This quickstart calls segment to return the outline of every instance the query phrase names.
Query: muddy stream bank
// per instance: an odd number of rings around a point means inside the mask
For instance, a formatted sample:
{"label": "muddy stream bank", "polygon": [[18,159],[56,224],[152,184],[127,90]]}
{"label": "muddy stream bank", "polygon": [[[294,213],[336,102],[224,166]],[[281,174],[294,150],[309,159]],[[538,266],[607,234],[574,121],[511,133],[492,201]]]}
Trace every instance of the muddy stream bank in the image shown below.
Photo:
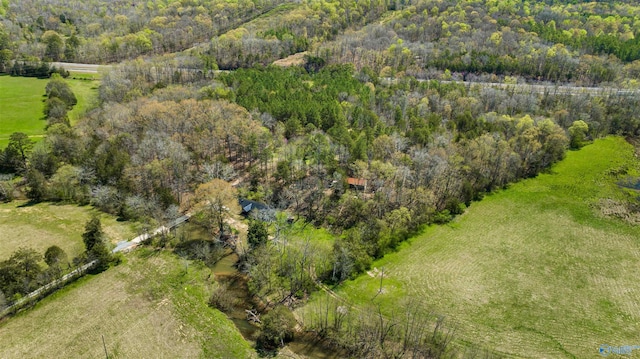
{"label": "muddy stream bank", "polygon": [[[260,331],[258,327],[247,320],[247,315],[246,310],[251,310],[253,309],[260,310],[264,308],[256,308],[249,293],[246,278],[236,269],[235,265],[238,260],[238,254],[232,253],[222,258],[212,269],[216,279],[221,284],[226,284],[229,292],[236,300],[234,309],[226,314],[234,323],[240,332],[247,341],[254,343]],[[328,347],[314,335],[302,333],[296,333],[293,341],[287,344],[286,348],[290,351],[303,358],[318,359],[334,359],[343,358],[344,355]]]}

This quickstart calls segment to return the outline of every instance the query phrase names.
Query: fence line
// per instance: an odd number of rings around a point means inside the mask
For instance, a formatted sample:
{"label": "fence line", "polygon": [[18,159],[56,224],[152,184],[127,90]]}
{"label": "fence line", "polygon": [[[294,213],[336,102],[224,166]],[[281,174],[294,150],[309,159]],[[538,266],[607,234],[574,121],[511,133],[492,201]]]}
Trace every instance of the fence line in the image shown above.
{"label": "fence line", "polygon": [[35,301],[40,297],[45,295],[63,286],[69,282],[78,278],[85,274],[90,269],[96,265],[99,261],[94,260],[77,268],[71,272],[41,287],[21,298],[0,312],[0,318],[12,313],[16,312],[31,301]]}
{"label": "fence line", "polygon": [[[23,307],[32,302],[34,302],[52,292],[62,287],[68,283],[84,275],[89,270],[98,264],[98,260],[94,260],[81,266],[59,278],[31,292],[4,309],[0,310],[0,319],[10,314],[15,313]],[[120,242],[112,251],[113,253],[130,251],[143,241],[159,234],[166,233],[170,230],[186,222],[192,215],[188,213],[183,216],[176,219],[170,222],[165,226],[161,226],[149,233],[145,233],[129,241]]]}

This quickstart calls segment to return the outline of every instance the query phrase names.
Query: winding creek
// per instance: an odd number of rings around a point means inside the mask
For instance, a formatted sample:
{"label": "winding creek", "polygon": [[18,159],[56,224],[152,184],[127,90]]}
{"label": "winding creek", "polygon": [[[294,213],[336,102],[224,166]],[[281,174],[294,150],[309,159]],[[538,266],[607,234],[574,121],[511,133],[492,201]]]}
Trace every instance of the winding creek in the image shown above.
{"label": "winding creek", "polygon": [[[244,338],[254,345],[260,328],[247,321],[247,317],[246,310],[257,309],[253,302],[247,286],[246,278],[239,272],[235,266],[239,258],[236,253],[230,253],[217,262],[212,269],[215,278],[219,283],[228,285],[228,290],[236,300],[236,304],[231,312],[226,314],[235,325]],[[343,353],[339,353],[325,345],[312,334],[296,333],[293,340],[285,348],[303,358],[318,359],[336,359],[344,357]],[[206,239],[206,233],[195,226],[188,223],[180,229],[185,231],[187,236],[190,240],[197,239]]]}

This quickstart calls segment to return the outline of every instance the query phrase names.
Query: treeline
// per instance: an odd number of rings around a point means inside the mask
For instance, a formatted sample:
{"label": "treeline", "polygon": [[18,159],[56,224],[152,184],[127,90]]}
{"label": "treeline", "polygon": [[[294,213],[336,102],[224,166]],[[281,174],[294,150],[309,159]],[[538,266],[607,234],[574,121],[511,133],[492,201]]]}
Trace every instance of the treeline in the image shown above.
{"label": "treeline", "polygon": [[47,99],[45,102],[44,114],[47,121],[47,126],[51,126],[60,123],[69,126],[68,111],[72,109],[77,103],[77,99],[70,87],[59,75],[54,75],[45,88],[45,92]]}
{"label": "treeline", "polygon": [[471,345],[464,347],[454,345],[455,335],[455,328],[442,317],[431,312],[424,312],[425,305],[414,299],[409,299],[397,306],[390,315],[383,315],[379,307],[373,303],[363,307],[355,307],[327,295],[303,310],[302,317],[305,327],[327,341],[334,347],[344,351],[355,357],[380,358],[481,358],[486,359],[503,357],[500,355]]}
{"label": "treeline", "polygon": [[38,61],[34,62],[26,61],[14,61],[12,66],[10,68],[6,68],[8,74],[12,76],[29,77],[34,77],[42,79],[49,78],[55,74],[59,75],[65,78],[69,77],[69,72],[61,68],[57,68],[46,62],[42,62]]}

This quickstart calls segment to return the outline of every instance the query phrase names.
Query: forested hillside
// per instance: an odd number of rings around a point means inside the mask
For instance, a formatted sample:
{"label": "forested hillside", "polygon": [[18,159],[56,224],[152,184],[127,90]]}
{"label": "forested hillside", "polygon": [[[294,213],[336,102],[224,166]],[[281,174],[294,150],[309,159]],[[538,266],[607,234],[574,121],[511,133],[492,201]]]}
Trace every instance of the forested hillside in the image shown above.
{"label": "forested hillside", "polygon": [[420,77],[431,76],[435,70],[475,74],[518,75],[530,80],[568,81],[589,85],[637,77],[640,48],[637,41],[639,8],[632,2],[584,2],[460,1],[411,1],[390,13],[379,22],[340,36],[338,40],[319,47],[316,53],[334,61],[345,61],[379,70],[388,67],[388,74],[401,71]]}
{"label": "forested hillside", "polygon": [[216,1],[212,0],[196,1],[156,1],[142,2],[125,0],[121,1],[40,1],[8,1],[3,3],[2,12],[5,29],[16,42],[15,49],[18,56],[35,56],[52,61],[60,60],[95,63],[114,62],[143,55],[166,53],[183,50],[198,42],[205,41],[273,8],[286,1]]}
{"label": "forested hillside", "polygon": [[379,72],[385,69],[385,75],[401,72],[423,77],[447,70],[468,74],[518,75],[530,80],[566,81],[590,85],[624,80],[630,86],[636,86],[639,72],[640,46],[637,37],[640,27],[640,8],[634,2],[616,1],[599,2],[449,1],[301,1],[165,1],[149,2],[115,1],[106,6],[98,1],[5,1],[0,9],[2,16],[0,50],[4,51],[1,59],[36,57],[53,61],[104,63],[136,58],[141,55],[163,54],[184,50],[198,44],[196,52],[203,67],[229,69],[267,63],[300,51],[311,51],[328,62],[351,62],[358,68],[367,67]]}

